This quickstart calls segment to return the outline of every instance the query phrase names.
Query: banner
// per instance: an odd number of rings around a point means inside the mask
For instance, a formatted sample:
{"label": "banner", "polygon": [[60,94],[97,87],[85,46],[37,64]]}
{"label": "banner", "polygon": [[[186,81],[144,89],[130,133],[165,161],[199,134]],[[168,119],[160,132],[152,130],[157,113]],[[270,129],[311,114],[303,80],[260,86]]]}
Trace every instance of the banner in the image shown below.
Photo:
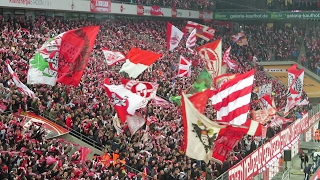
{"label": "banner", "polygon": [[265,12],[261,13],[257,12],[250,12],[246,13],[242,12],[237,12],[231,13],[233,12],[230,12],[226,13],[214,13],[214,19],[217,20],[272,20],[277,20],[294,19],[294,20],[301,19],[320,19],[320,12]]}
{"label": "banner", "polygon": [[[229,171],[229,180],[246,180],[251,178],[263,171],[280,158],[282,154],[284,149],[290,149],[293,144],[299,139],[299,135],[309,128],[316,119],[314,117],[310,118],[310,122],[307,114],[302,118],[297,120],[285,129],[279,133],[268,142],[260,147],[236,165],[232,167]],[[320,111],[314,116],[319,117]]]}
{"label": "banner", "polygon": [[111,11],[111,1],[107,0],[91,0],[90,7],[90,11],[93,12],[97,12],[110,13]]}
{"label": "banner", "polygon": [[31,112],[27,112],[26,114],[22,115],[24,118],[23,122],[24,126],[24,128],[27,128],[32,125],[39,126],[41,126],[46,132],[46,138],[51,139],[49,138],[53,138],[69,133],[69,130],[66,129],[54,123],[49,120],[35,114]]}

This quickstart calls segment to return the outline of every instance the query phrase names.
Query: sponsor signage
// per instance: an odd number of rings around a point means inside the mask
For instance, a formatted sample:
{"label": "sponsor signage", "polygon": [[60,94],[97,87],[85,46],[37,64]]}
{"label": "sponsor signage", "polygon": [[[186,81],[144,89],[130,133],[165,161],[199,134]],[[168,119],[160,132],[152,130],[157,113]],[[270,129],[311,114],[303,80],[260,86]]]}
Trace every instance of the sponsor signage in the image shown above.
{"label": "sponsor signage", "polygon": [[116,14],[146,16],[172,17],[175,18],[201,19],[208,22],[213,20],[213,12],[203,12],[188,10],[164,8],[157,6],[146,6],[127,4],[113,3],[109,0],[75,0],[71,1],[61,0],[0,0],[0,7],[8,7],[28,9],[55,10],[67,11],[82,12],[88,12],[107,13]]}
{"label": "sponsor signage", "polygon": [[264,20],[262,19],[268,20],[272,20],[270,19],[276,20],[295,19],[320,19],[320,12],[266,12],[262,13],[256,12],[250,12],[246,13],[242,12],[238,12],[232,13],[233,12],[229,12],[227,13],[214,13],[214,15],[213,19],[218,20]]}
{"label": "sponsor signage", "polygon": [[59,0],[0,0],[0,6],[5,7],[10,7],[27,9],[29,8],[33,9],[50,10],[73,11],[86,12],[90,12],[90,1],[83,1],[77,0],[73,1]]}
{"label": "sponsor signage", "polygon": [[90,11],[93,12],[97,12],[110,13],[111,11],[111,1],[107,0],[91,0],[90,5]]}
{"label": "sponsor signage", "polygon": [[[283,150],[291,148],[299,138],[300,134],[307,130],[312,124],[316,119],[312,117],[313,118],[308,118],[308,113],[301,118],[297,120],[285,129],[279,133],[268,142],[263,145],[240,162],[229,170],[229,180],[246,180],[251,178],[260,173],[268,168],[282,156]],[[320,111],[314,116],[319,117]]]}

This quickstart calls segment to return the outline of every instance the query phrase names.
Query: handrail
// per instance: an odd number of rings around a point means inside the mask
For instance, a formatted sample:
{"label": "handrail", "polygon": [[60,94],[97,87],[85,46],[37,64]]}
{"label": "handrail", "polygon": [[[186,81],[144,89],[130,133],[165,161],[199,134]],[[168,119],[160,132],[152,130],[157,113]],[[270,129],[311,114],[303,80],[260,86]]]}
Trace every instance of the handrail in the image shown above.
{"label": "handrail", "polygon": [[[312,109],[308,111],[308,119],[312,118],[314,115],[320,111],[320,103],[318,104],[315,106],[314,105]],[[215,179],[218,180],[228,180],[229,178],[229,170],[227,171],[222,174],[217,178]],[[315,124],[311,124],[309,128],[313,126]],[[283,131],[280,131],[279,133],[274,136],[276,136]],[[320,120],[317,120],[313,123],[315,123]],[[248,156],[245,157],[247,157],[251,155],[250,153]],[[235,166],[238,164],[233,165]]]}
{"label": "handrail", "polygon": [[[97,142],[91,139],[87,136],[84,135],[79,132],[74,130],[74,129],[68,127],[63,123],[60,121],[55,120],[52,116],[51,118],[48,111],[44,111],[41,115],[42,116],[54,123],[70,131],[70,135],[71,135],[88,144],[93,147],[101,151],[105,148],[104,147],[99,145]],[[35,111],[31,108],[28,109],[33,111]]]}

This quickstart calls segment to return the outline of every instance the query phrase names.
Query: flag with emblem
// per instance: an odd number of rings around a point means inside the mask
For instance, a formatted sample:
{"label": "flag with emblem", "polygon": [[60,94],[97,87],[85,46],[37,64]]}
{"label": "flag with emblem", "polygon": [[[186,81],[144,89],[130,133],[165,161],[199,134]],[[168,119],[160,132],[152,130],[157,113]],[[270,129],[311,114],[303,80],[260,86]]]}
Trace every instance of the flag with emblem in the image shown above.
{"label": "flag with emblem", "polygon": [[182,110],[184,130],[183,149],[182,149],[188,157],[198,160],[202,160],[207,163],[211,157],[212,153],[212,148],[214,141],[219,133],[220,129],[226,126],[221,126],[214,122],[210,120],[205,116],[199,112],[186,96],[183,92],[182,97]]}
{"label": "flag with emblem", "polygon": [[123,85],[111,85],[108,83],[109,79],[106,79],[104,83],[105,89],[107,94],[117,113],[122,123],[126,121],[127,115],[133,115],[136,111],[138,109],[142,106],[144,101],[145,101],[145,98],[129,90]]}
{"label": "flag with emblem", "polygon": [[204,45],[197,48],[196,49],[199,55],[203,61],[206,67],[206,68],[211,75],[212,79],[214,79],[214,77],[219,76],[226,73],[226,67],[227,66],[223,65],[222,58],[222,43],[221,39],[219,39],[215,41]]}
{"label": "flag with emblem", "polygon": [[133,93],[144,98],[144,100],[139,108],[141,108],[146,107],[150,100],[154,99],[156,97],[156,93],[158,88],[158,84],[153,82],[139,81],[122,78],[121,81],[124,87],[129,90]]}
{"label": "flag with emblem", "polygon": [[103,52],[105,58],[105,62],[106,62],[108,66],[112,66],[118,62],[126,60],[125,59],[125,55],[123,53],[116,51],[111,51],[106,48],[102,48],[102,52]]}
{"label": "flag with emblem", "polygon": [[171,24],[172,23],[167,22],[167,30],[166,34],[167,40],[167,48],[170,52],[171,51],[176,48],[179,44],[182,38],[184,33],[181,31],[176,27]]}

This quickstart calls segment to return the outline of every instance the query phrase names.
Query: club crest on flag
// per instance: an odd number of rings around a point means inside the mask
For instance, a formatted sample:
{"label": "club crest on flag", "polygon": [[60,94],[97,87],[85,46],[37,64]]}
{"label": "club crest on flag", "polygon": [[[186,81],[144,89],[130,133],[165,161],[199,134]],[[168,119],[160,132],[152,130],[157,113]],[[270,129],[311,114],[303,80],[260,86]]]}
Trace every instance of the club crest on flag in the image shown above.
{"label": "club crest on flag", "polygon": [[206,61],[204,61],[206,68],[207,68],[209,72],[211,72],[213,76],[218,76],[220,71],[220,69],[222,65],[220,61],[219,62],[219,57],[218,53],[214,50],[210,48],[202,47],[198,52],[199,56]]}
{"label": "club crest on flag", "polygon": [[129,81],[126,85],[125,87],[132,92],[144,98],[149,98],[152,94],[154,91],[154,87],[151,83],[145,82],[139,82]]}
{"label": "club crest on flag", "polygon": [[175,46],[180,42],[180,38],[177,32],[173,33],[175,34],[170,38],[170,44],[174,46]]}
{"label": "club crest on flag", "polygon": [[198,119],[197,124],[192,123],[193,129],[192,131],[196,133],[196,136],[200,139],[201,143],[205,146],[204,147],[207,154],[213,145],[213,143],[216,138],[217,133],[214,133],[213,129],[209,128],[208,128],[199,120]]}
{"label": "club crest on flag", "polygon": [[118,94],[112,93],[112,104],[116,105],[117,106],[127,106],[127,102],[128,96],[124,96],[124,97],[125,98],[121,99],[116,95]]}

